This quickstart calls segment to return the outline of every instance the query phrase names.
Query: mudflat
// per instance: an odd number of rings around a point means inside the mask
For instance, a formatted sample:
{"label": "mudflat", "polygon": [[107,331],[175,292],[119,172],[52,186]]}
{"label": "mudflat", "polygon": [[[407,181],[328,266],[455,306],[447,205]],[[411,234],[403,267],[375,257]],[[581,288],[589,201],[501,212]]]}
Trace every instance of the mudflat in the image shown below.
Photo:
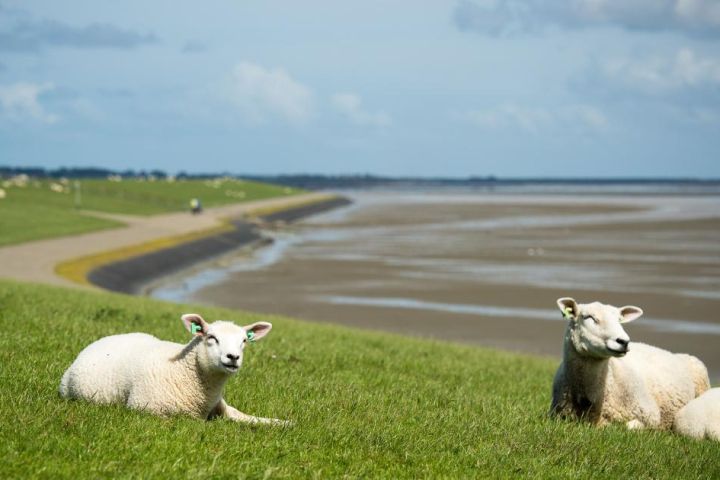
{"label": "mudflat", "polygon": [[194,301],[423,337],[441,339],[559,357],[565,323],[555,305],[556,298],[570,295],[580,302],[600,301],[618,306],[630,304],[641,307],[646,315],[625,327],[633,341],[647,342],[674,351],[695,354],[707,364],[714,382],[720,379],[720,198],[714,196],[533,195],[366,193],[349,193],[355,203],[351,207],[309,219],[276,236],[275,245],[215,268],[212,276],[202,272],[173,286]]}

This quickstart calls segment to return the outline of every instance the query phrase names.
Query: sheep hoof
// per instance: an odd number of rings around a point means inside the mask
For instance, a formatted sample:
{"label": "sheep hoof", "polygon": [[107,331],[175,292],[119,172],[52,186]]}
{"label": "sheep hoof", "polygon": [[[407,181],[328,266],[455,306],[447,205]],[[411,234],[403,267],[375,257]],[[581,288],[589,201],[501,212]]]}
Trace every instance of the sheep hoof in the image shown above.
{"label": "sheep hoof", "polygon": [[276,426],[284,428],[289,428],[294,426],[294,422],[290,421],[291,420],[270,419],[270,424]]}
{"label": "sheep hoof", "polygon": [[629,421],[626,424],[627,429],[630,430],[639,430],[644,429],[644,424],[640,421],[636,419]]}

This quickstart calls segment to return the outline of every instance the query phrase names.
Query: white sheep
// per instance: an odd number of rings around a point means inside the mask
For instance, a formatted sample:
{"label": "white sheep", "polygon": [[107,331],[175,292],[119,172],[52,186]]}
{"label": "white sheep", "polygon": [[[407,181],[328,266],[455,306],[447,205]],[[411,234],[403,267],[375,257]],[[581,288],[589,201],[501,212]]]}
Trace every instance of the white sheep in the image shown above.
{"label": "white sheep", "polygon": [[105,337],[87,346],[65,372],[59,386],[60,396],[71,399],[79,399],[102,404],[115,403],[160,415],[185,414],[204,419],[223,417],[239,422],[286,425],[281,420],[256,417],[242,413],[227,404],[222,397],[223,388],[228,379],[238,371],[242,363],[244,349],[248,340],[254,341],[262,338],[273,328],[269,322],[259,322],[243,327],[222,320],[209,324],[198,314],[186,314],[181,317],[184,325],[195,337],[186,345],[164,341],[143,333],[132,333]]}
{"label": "white sheep", "polygon": [[600,303],[578,304],[571,298],[559,298],[557,304],[569,322],[565,332],[563,358],[554,379],[551,414],[564,417],[585,419],[596,425],[604,425],[611,422],[624,422],[629,429],[644,428],[669,429],[678,410],[709,388],[708,371],[701,361],[690,355],[672,353],[662,349],[641,343],[631,343],[621,324],[637,319],[643,313],[640,308],[632,306],[618,308]]}
{"label": "white sheep", "polygon": [[720,441],[720,388],[713,388],[704,393],[697,398],[691,401],[678,412],[674,421],[673,430],[680,434],[699,439],[712,439]]}

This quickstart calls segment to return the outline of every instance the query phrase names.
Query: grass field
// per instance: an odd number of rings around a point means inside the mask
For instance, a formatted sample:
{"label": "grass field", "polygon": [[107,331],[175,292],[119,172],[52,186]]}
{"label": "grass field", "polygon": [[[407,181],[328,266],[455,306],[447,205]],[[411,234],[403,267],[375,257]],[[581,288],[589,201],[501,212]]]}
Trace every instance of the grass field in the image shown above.
{"label": "grass field", "polygon": [[[163,180],[152,181],[126,180],[115,182],[107,180],[81,180],[80,185],[81,210],[142,215],[146,215],[185,210],[189,208],[190,198],[199,198],[205,207],[297,194],[300,190],[256,182],[226,179],[212,180],[181,180],[170,182]],[[10,185],[7,180],[0,183],[5,193],[5,198],[0,199],[0,245],[4,245],[39,239],[80,233],[99,229],[118,227],[121,223],[92,217],[77,210],[74,180],[63,184],[56,181],[35,181],[31,179],[22,186]],[[57,192],[50,188],[54,184]]]}
{"label": "grass field", "polygon": [[51,204],[36,203],[32,201],[27,202],[22,199],[27,196],[22,194],[12,196],[0,201],[0,246],[47,238],[84,233],[90,231],[120,227],[122,223],[81,214],[71,208],[58,207]]}
{"label": "grass field", "polygon": [[[318,478],[339,477],[390,478],[520,478],[720,478],[720,443],[692,441],[663,432],[629,432],[618,426],[597,430],[586,425],[550,420],[546,415],[555,361],[431,341],[417,340],[206,307],[169,304],[145,299],[0,281],[0,438],[0,478]],[[189,336],[180,324],[179,314],[195,310],[209,319],[228,318],[242,324],[263,319],[273,321],[274,329],[266,339],[249,347],[242,371],[227,384],[227,402],[250,414],[292,419],[296,425],[289,429],[253,428],[221,420],[206,422],[184,417],[160,418],[118,407],[99,406],[59,399],[56,389],[61,375],[82,348],[100,336],[141,330],[165,339],[185,343]]]}

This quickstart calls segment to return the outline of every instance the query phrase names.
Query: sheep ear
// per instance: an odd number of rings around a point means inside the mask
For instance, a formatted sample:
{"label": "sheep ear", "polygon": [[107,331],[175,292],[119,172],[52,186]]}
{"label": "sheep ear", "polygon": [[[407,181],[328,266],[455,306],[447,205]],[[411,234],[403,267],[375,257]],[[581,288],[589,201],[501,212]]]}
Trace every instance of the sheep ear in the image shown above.
{"label": "sheep ear", "polygon": [[578,305],[574,299],[569,297],[558,298],[557,303],[558,307],[563,314],[563,317],[567,319],[575,319],[578,317],[579,311]]}
{"label": "sheep ear", "polygon": [[242,327],[248,335],[248,337],[252,337],[252,341],[256,341],[260,339],[269,333],[272,328],[272,324],[267,322],[258,322]]}
{"label": "sheep ear", "polygon": [[643,315],[643,310],[635,306],[625,306],[620,308],[621,319],[620,323],[627,323],[632,321],[638,318]]}
{"label": "sheep ear", "polygon": [[199,335],[201,336],[206,334],[208,330],[208,324],[199,314],[189,313],[190,314],[185,314],[181,317],[186,329],[194,335],[198,336]]}

